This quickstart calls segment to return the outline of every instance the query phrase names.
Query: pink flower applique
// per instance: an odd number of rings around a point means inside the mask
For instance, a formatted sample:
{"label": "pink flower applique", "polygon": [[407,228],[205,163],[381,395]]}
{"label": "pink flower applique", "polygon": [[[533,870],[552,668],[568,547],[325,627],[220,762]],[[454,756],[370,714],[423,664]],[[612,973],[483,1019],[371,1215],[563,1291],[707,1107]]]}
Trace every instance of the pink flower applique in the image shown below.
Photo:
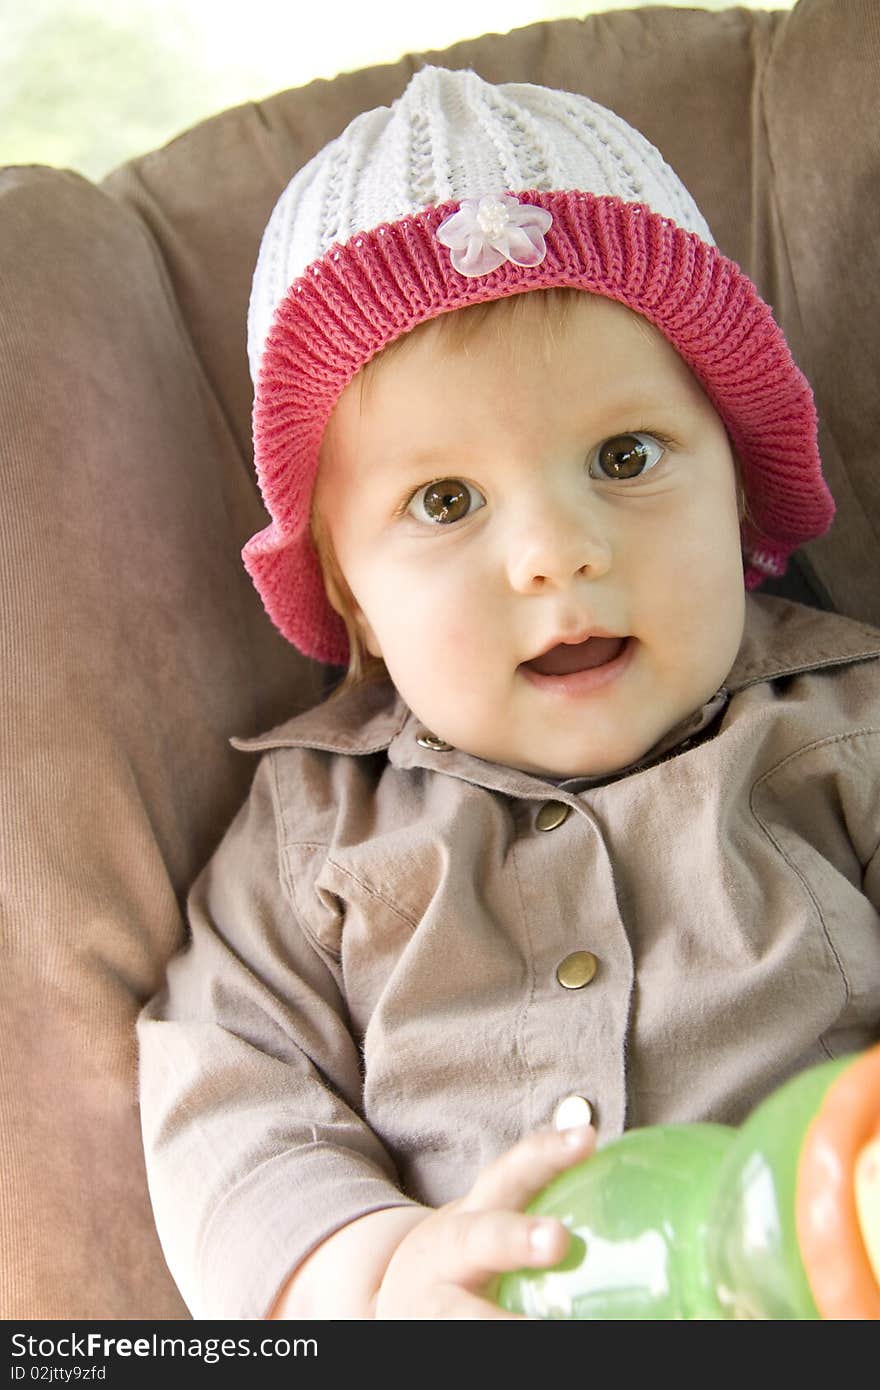
{"label": "pink flower applique", "polygon": [[546,254],[544,235],[553,223],[551,214],[536,206],[521,202],[509,195],[488,194],[478,198],[463,199],[458,211],[447,217],[438,227],[435,234],[439,242],[451,250],[451,264],[462,276],[473,277],[488,274],[507,260],[519,266],[534,267],[541,263]]}

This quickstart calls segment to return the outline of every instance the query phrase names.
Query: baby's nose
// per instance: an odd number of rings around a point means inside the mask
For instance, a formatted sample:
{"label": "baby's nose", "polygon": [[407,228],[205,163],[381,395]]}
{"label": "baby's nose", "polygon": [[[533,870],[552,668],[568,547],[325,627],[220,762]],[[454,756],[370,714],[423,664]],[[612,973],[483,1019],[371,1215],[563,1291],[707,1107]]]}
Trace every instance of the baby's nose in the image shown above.
{"label": "baby's nose", "polygon": [[519,593],[533,593],[549,587],[565,587],[577,576],[596,578],[607,572],[611,562],[611,550],[609,540],[596,522],[564,510],[556,511],[546,509],[539,515],[533,514],[511,533],[508,548],[508,570],[510,585]]}

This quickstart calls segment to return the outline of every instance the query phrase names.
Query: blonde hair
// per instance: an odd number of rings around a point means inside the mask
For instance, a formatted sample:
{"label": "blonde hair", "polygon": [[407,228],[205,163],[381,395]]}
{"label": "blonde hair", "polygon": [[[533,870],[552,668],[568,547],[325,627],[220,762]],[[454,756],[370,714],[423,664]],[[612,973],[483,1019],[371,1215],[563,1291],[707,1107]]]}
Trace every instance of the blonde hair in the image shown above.
{"label": "blonde hair", "polygon": [[[518,356],[521,344],[534,367],[535,352],[552,349],[570,317],[576,298],[585,292],[569,287],[553,287],[471,305],[427,320],[395,340],[369,360],[359,372],[360,400],[362,406],[376,377],[417,338],[429,332],[435,333],[438,347],[449,356],[469,354],[476,339],[485,342],[490,331],[492,347],[501,345]],[[383,659],[373,656],[365,646],[355,619],[356,604],[337,559],[329,532],[313,503],[309,529],[321,567],[327,593],[342,618],[348,638],[350,655],[347,671],[329,698],[337,697],[353,687],[383,678],[387,673]],[[740,462],[734,452],[739,522],[750,518]],[[638,326],[647,334],[660,333],[649,321],[634,313]],[[528,327],[532,332],[515,332]]]}

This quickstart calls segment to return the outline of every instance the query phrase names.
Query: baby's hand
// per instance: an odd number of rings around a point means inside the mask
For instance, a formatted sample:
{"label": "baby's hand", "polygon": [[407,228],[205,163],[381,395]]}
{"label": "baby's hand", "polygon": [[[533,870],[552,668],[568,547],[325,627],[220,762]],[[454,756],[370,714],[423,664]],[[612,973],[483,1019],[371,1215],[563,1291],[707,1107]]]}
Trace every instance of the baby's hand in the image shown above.
{"label": "baby's hand", "polygon": [[522,1214],[522,1207],[560,1172],[587,1157],[595,1148],[595,1131],[587,1126],[560,1131],[547,1129],[532,1133],[481,1171],[467,1195],[434,1211],[406,1234],[392,1255],[378,1292],[375,1310],[376,1319],[499,1319],[520,1318],[489,1302],[498,1274],[523,1267],[542,1268],[552,1266],[564,1257],[571,1237],[561,1221]]}

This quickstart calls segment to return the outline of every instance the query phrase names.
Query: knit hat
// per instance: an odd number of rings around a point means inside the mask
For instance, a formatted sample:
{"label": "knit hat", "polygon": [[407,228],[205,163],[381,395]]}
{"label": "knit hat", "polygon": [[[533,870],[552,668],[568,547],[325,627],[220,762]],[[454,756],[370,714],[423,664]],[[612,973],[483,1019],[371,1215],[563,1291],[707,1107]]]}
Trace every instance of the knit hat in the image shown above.
{"label": "knit hat", "polygon": [[655,148],[620,117],[585,97],[526,84],[490,85],[473,72],[426,67],[416,73],[397,102],[360,115],[292,178],[274,208],[263,237],[253,281],[248,318],[248,354],[255,387],[253,431],[257,477],[272,523],[249,540],[241,555],[274,624],[304,653],[333,664],[346,665],[349,646],[344,624],[329,604],[308,524],[322,434],[342,389],[377,352],[421,322],[466,305],[549,287],[572,287],[620,301],[655,324],[689,366],[721,418],[740,461],[751,518],[741,526],[746,588],[756,588],[767,575],[783,575],[790,552],[828,529],[836,509],[821,474],[812,394],[768,308],[739,266],[721,254],[689,193]]}

